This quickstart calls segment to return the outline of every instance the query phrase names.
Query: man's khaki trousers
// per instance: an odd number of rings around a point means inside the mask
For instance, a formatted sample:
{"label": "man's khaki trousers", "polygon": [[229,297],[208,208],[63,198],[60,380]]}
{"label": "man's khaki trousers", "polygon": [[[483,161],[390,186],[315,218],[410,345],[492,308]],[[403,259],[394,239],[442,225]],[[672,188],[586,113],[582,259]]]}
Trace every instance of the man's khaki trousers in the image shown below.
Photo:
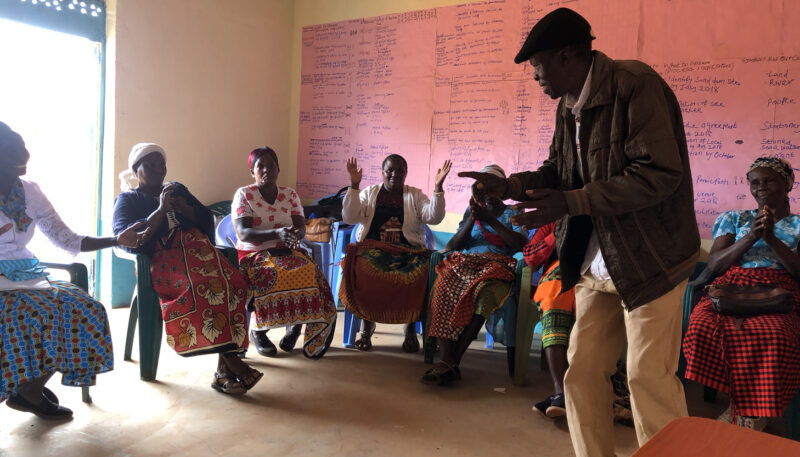
{"label": "man's khaki trousers", "polygon": [[614,398],[610,377],[616,370],[616,363],[627,340],[627,372],[633,416],[638,442],[641,446],[672,419],[688,416],[683,387],[676,374],[681,346],[682,296],[686,286],[686,280],[663,296],[628,313],[611,280],[596,280],[588,274],[583,276],[575,288],[576,304],[576,321],[570,335],[568,354],[569,367],[565,377],[565,396],[568,421],[572,443],[578,457],[605,457],[614,455],[613,402]]}

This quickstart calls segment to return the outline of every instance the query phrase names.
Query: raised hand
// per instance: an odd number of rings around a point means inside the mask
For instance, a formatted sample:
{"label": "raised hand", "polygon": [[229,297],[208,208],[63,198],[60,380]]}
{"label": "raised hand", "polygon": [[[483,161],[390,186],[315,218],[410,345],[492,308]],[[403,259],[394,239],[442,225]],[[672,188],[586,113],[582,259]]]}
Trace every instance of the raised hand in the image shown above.
{"label": "raised hand", "polygon": [[138,222],[131,226],[126,229],[121,233],[117,237],[117,244],[129,248],[134,248],[139,247],[142,243],[143,233],[138,233],[137,230],[141,227],[142,223]]}
{"label": "raised hand", "polygon": [[185,213],[190,208],[185,198],[181,197],[171,197],[169,201],[171,206],[176,212],[181,213]]}
{"label": "raised hand", "polygon": [[357,160],[355,157],[352,157],[347,160],[346,166],[351,182],[351,188],[358,189],[362,178],[362,174],[363,170],[358,167]]}
{"label": "raised hand", "polygon": [[486,173],[471,171],[459,172],[457,176],[468,178],[475,179],[476,183],[472,186],[473,198],[479,205],[484,206],[485,197],[492,197],[503,198],[508,188],[507,179],[499,177],[491,173]]}
{"label": "raised hand", "polygon": [[173,210],[172,203],[172,197],[171,197],[177,183],[172,182],[164,186],[162,189],[159,200],[160,206],[163,210],[168,211]]}
{"label": "raised hand", "polygon": [[439,192],[443,192],[443,184],[445,180],[451,169],[452,162],[448,158],[443,164],[437,171],[434,182],[435,184],[434,191]]}
{"label": "raised hand", "polygon": [[0,228],[0,235],[5,234],[3,233],[7,232],[13,228],[13,224],[11,223],[7,223],[7,224],[1,227]]}
{"label": "raised hand", "polygon": [[531,200],[514,205],[514,209],[530,209],[532,210],[512,217],[511,220],[512,224],[520,226],[526,229],[538,228],[557,220],[567,214],[569,210],[563,191],[551,189],[536,189],[525,192]]}

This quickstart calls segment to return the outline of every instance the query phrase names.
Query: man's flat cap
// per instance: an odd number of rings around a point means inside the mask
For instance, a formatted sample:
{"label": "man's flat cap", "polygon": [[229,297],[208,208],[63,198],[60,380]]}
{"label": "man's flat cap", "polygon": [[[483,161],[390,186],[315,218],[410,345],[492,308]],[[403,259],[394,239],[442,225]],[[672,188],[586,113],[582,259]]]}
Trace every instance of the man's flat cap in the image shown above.
{"label": "man's flat cap", "polygon": [[567,8],[559,8],[544,16],[533,26],[524,43],[514,60],[518,64],[529,60],[534,53],[541,51],[560,48],[565,46],[587,42],[596,38],[592,35],[590,23],[577,12]]}

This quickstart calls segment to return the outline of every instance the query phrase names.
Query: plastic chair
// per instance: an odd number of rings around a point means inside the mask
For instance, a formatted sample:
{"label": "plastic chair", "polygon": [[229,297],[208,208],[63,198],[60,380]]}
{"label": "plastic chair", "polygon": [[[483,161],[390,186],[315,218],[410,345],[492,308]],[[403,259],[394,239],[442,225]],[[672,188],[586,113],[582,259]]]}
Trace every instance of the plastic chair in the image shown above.
{"label": "plastic chair", "polygon": [[[156,377],[162,337],[162,318],[158,295],[152,288],[149,256],[142,254],[134,254],[115,248],[114,253],[118,256],[135,262],[137,283],[131,302],[131,310],[129,316],[124,353],[124,360],[131,361],[134,335],[138,325],[139,334],[140,378],[145,381],[154,381]],[[238,265],[238,257],[235,249],[224,247],[217,247],[234,265]]]}
{"label": "plastic chair", "polygon": [[[698,262],[685,291],[683,299],[683,311],[682,336],[685,334],[688,328],[690,317],[693,309],[702,297],[705,287],[713,281],[714,277],[705,262]],[[800,441],[800,390],[788,406],[784,414],[787,437],[796,441]],[[704,402],[713,403],[716,401],[716,390],[710,387],[704,386]],[[686,361],[681,351],[681,353],[679,364],[679,376],[685,384],[685,380]]]}
{"label": "plastic chair", "polygon": [[230,213],[228,213],[220,220],[215,229],[215,236],[217,245],[231,248],[235,248],[238,238],[234,227],[232,221]]}
{"label": "plastic chair", "polygon": [[[355,348],[355,343],[359,329],[361,325],[361,319],[355,316],[348,310],[344,308],[343,346],[350,349]],[[334,263],[336,268],[335,285],[331,284],[338,310],[344,307],[339,303],[339,289],[341,285],[342,271],[338,264],[343,256],[344,247],[347,243],[341,242],[337,251],[337,255],[334,259]],[[435,249],[433,233],[427,225],[425,227],[425,237],[426,247],[431,250]],[[426,330],[421,321],[416,322],[416,332],[423,335],[423,345],[425,348],[426,334]],[[355,226],[349,226],[348,236],[362,225],[357,223]],[[429,282],[429,291],[430,289],[430,280]]]}
{"label": "plastic chair", "polygon": [[[40,262],[41,265],[49,269],[65,270],[69,275],[69,282],[79,287],[88,293],[88,271],[85,265],[79,263],[65,264],[44,262]],[[82,396],[82,401],[88,404],[92,403],[92,399],[90,395],[89,386],[81,386]]]}
{"label": "plastic chair", "polygon": [[155,381],[161,344],[162,326],[162,319],[158,295],[152,288],[149,256],[142,254],[132,254],[115,247],[114,252],[116,256],[135,262],[136,280],[137,280],[131,303],[124,353],[124,360],[131,361],[133,340],[138,320],[140,365],[140,378],[145,381]]}
{"label": "plastic chair", "polygon": [[207,206],[207,207],[212,213],[216,219],[222,218],[225,216],[229,216],[231,212],[231,208],[232,200],[225,200],[223,201],[219,201]]}

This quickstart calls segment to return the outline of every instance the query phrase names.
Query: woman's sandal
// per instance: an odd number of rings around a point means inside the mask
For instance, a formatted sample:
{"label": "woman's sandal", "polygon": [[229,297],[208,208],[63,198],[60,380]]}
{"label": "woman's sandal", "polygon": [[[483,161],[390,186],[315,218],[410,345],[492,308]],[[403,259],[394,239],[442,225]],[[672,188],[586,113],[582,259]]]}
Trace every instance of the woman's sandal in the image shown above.
{"label": "woman's sandal", "polygon": [[231,395],[243,395],[247,390],[244,384],[228,373],[222,374],[215,372],[214,375],[214,380],[211,385],[213,389],[219,392]]}
{"label": "woman's sandal", "polygon": [[417,353],[420,349],[420,345],[415,333],[412,337],[406,337],[402,345],[402,351],[406,353]]}
{"label": "woman's sandal", "polygon": [[[439,361],[436,365],[425,372],[420,379],[422,383],[430,385],[438,385],[443,386],[452,383],[453,381],[461,379],[460,370],[458,366],[449,364],[443,361]],[[441,369],[443,365],[446,370],[437,372],[437,369]]]}
{"label": "woman's sandal", "polygon": [[247,391],[252,389],[263,377],[263,372],[254,369],[250,369],[244,377],[239,379],[242,385]]}
{"label": "woman's sandal", "polygon": [[373,332],[367,331],[360,331],[360,338],[356,340],[354,344],[355,348],[361,351],[367,351],[371,350],[372,346],[371,337]]}

